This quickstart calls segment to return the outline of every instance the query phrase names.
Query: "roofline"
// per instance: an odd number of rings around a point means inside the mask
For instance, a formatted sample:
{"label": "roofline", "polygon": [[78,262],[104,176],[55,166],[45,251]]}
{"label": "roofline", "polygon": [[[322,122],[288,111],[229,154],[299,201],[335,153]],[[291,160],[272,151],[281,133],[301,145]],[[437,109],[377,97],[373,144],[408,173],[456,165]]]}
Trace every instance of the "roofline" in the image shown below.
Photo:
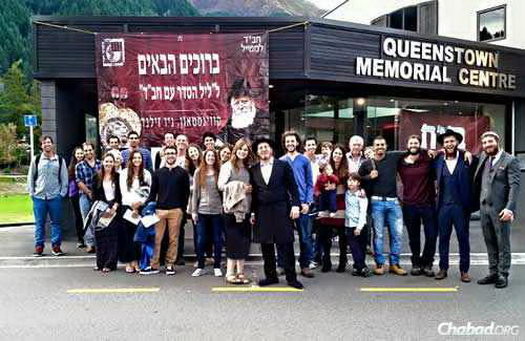
{"label": "roofline", "polygon": [[486,50],[494,50],[525,55],[525,49],[521,49],[510,47],[435,35],[422,35],[414,32],[362,24],[330,19],[306,17],[169,17],[147,16],[38,16],[31,16],[32,25],[35,21],[46,22],[60,25],[89,24],[153,24],[158,23],[163,24],[176,23],[183,26],[189,26],[200,23],[221,24],[233,23],[251,25],[255,23],[274,25],[281,24],[286,25],[304,22],[307,21],[316,26],[322,26],[346,30],[357,30],[386,35],[390,34],[403,37],[421,40],[435,40],[443,43],[454,44],[468,45]]}

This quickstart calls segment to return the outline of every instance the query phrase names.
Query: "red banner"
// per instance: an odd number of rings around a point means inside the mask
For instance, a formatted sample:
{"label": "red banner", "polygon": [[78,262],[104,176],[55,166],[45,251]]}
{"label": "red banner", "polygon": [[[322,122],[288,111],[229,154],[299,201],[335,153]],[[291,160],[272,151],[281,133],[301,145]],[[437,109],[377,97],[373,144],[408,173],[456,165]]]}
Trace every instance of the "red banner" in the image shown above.
{"label": "red banner", "polygon": [[102,143],[106,145],[106,138],[111,135],[126,136],[129,131],[135,130],[142,135],[143,143],[148,146],[159,146],[165,132],[184,133],[193,141],[199,141],[204,132],[214,132],[223,141],[232,142],[243,136],[253,139],[269,134],[268,93],[268,46],[266,33],[214,34],[105,34],[96,36],[96,58],[99,110],[99,126]]}
{"label": "red banner", "polygon": [[481,149],[480,137],[482,133],[490,129],[490,119],[486,116],[463,116],[432,113],[418,113],[407,111],[401,111],[400,118],[400,122],[399,137],[400,145],[404,145],[408,137],[413,134],[420,135],[422,139],[422,148],[431,149],[435,149],[439,147],[436,140],[438,135],[444,133],[446,129],[451,129],[459,133],[463,136],[463,141],[459,148],[468,150],[473,153],[479,153]]}

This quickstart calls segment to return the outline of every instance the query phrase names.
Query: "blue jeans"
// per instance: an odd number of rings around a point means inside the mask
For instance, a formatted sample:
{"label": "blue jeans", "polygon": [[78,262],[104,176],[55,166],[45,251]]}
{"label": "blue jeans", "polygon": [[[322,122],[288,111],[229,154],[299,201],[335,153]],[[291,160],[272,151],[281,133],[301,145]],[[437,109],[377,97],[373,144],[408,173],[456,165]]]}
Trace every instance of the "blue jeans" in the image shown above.
{"label": "blue jeans", "polygon": [[[214,268],[220,268],[222,251],[223,239],[222,235],[223,229],[223,220],[222,215],[218,214],[219,215],[198,214],[198,221],[196,227],[196,237],[197,251],[196,249],[198,263],[198,267],[202,269],[205,265],[205,254],[208,237],[211,235],[213,239],[214,253]],[[212,233],[209,233],[210,229]]]}
{"label": "blue jeans", "polygon": [[[79,202],[80,210],[83,220],[83,221],[85,225],[85,221],[87,214],[88,214],[91,207],[92,203],[91,199],[86,195],[84,194],[80,194]],[[89,227],[85,232],[84,237],[84,241],[86,245],[91,247],[96,245],[95,240],[94,231],[92,231]]]}
{"label": "blue jeans", "polygon": [[49,214],[51,224],[51,242],[53,247],[61,245],[62,239],[61,223],[62,215],[62,197],[60,196],[55,198],[46,200],[33,197],[33,208],[35,219],[35,246],[39,246],[44,247],[45,241],[45,226],[47,215]]}
{"label": "blue jeans", "polygon": [[[300,214],[300,217],[296,221],[296,225],[298,230],[300,245],[300,251],[299,262],[301,269],[309,267],[309,265],[314,259],[314,251],[313,226],[313,222],[311,217],[307,214]],[[277,248],[277,266],[284,268],[284,257],[278,245]]]}
{"label": "blue jeans", "polygon": [[403,220],[402,211],[398,201],[385,201],[375,200],[371,199],[371,207],[374,230],[374,252],[375,262],[379,265],[383,265],[385,262],[385,257],[383,253],[384,247],[384,237],[385,223],[388,225],[390,238],[390,258],[389,256],[390,265],[395,265],[399,264],[399,259],[401,250],[403,227]]}

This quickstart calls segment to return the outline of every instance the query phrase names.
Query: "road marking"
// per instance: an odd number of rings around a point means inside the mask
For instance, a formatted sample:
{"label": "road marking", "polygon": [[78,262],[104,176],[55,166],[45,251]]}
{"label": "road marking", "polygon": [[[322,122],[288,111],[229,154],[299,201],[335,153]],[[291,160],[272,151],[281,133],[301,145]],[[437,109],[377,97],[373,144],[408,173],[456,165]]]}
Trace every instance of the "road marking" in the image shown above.
{"label": "road marking", "polygon": [[99,294],[122,293],[146,293],[159,292],[161,288],[155,287],[153,288],[93,288],[71,289],[67,290],[67,293],[74,294]]}
{"label": "road marking", "polygon": [[418,287],[420,288],[412,287],[364,287],[359,289],[362,292],[391,292],[404,293],[409,292],[407,293],[430,292],[436,292],[440,293],[445,292],[458,292],[458,287],[453,287],[455,288],[450,287],[446,288],[446,287],[442,288],[434,287]]}
{"label": "road marking", "polygon": [[35,256],[8,256],[0,257],[0,261],[5,260],[52,260],[50,259],[57,260],[80,259],[94,259],[97,257],[94,255],[72,255],[54,256],[48,255],[50,256],[33,257]]}
{"label": "road marking", "polygon": [[305,289],[299,289],[288,287],[257,287],[259,286],[251,287],[244,287],[241,286],[237,287],[213,287],[211,291],[214,292],[303,292]]}

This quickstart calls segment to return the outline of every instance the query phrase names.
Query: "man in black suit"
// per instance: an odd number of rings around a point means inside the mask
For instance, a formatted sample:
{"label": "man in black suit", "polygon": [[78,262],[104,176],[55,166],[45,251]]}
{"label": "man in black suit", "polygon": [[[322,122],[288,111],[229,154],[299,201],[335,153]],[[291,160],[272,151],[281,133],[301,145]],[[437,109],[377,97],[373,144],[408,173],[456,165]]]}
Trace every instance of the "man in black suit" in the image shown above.
{"label": "man in black suit", "polygon": [[511,264],[510,237],[511,224],[515,216],[520,180],[520,168],[518,159],[500,149],[499,143],[500,139],[497,133],[489,131],[482,134],[481,139],[483,151],[475,175],[477,195],[479,195],[481,224],[489,258],[489,275],[479,280],[477,284],[495,284],[495,288],[505,288],[508,284],[509,269]]}
{"label": "man in black suit", "polygon": [[261,245],[264,262],[265,279],[259,281],[260,286],[275,284],[279,282],[276,270],[275,243],[283,256],[285,273],[289,286],[299,289],[304,287],[297,279],[295,267],[295,259],[293,245],[294,239],[293,220],[298,218],[300,214],[300,203],[297,185],[295,181],[292,169],[288,163],[274,158],[273,153],[273,141],[263,138],[255,142],[254,147],[260,161],[250,169],[250,174],[252,189],[252,209],[255,221],[255,238]]}

